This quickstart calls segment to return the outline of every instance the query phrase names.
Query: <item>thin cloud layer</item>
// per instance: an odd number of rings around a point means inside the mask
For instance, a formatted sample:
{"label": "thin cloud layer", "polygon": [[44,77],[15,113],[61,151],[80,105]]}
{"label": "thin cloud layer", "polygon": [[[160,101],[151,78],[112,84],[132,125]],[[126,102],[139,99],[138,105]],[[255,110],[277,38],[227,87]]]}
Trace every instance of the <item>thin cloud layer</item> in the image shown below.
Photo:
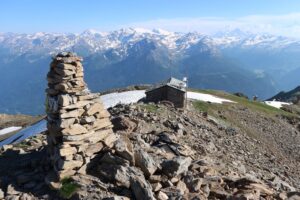
{"label": "thin cloud layer", "polygon": [[161,19],[139,22],[131,23],[122,26],[133,27],[141,27],[151,29],[155,28],[159,28],[166,29],[172,31],[186,32],[199,31],[208,34],[212,34],[221,31],[235,29],[239,29],[255,33],[266,33],[291,37],[300,37],[300,13],[288,13],[290,14],[278,15],[253,15],[241,17],[233,19],[226,18],[212,17],[188,18]]}

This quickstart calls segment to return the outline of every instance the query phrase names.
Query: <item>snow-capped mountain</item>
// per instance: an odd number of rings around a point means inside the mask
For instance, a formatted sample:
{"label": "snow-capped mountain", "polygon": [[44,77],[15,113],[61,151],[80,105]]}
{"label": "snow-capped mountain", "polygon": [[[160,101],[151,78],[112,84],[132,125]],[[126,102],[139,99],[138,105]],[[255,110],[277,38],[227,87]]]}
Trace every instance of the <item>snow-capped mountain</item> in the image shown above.
{"label": "snow-capped mountain", "polygon": [[[41,32],[32,34],[0,33],[0,68],[2,76],[0,80],[0,96],[6,96],[0,100],[0,112],[11,112],[40,113],[43,108],[42,102],[44,97],[43,90],[45,86],[44,78],[48,70],[48,66],[52,55],[62,51],[73,51],[84,57],[84,61],[87,82],[92,90],[97,91],[115,87],[122,87],[130,84],[147,83],[152,83],[160,81],[171,76],[181,77],[188,76],[191,87],[221,89],[233,92],[243,92],[249,95],[258,95],[262,98],[269,97],[279,90],[293,87],[300,84],[298,78],[287,78],[286,76],[294,71],[299,71],[300,67],[300,41],[290,38],[265,34],[260,35],[236,30],[222,32],[212,35],[205,35],[198,32],[184,33],[166,31],[161,29],[150,30],[139,28],[127,28],[109,32],[102,32],[90,29],[79,34],[69,33],[45,33]],[[14,99],[19,97],[23,94],[34,90],[37,95],[27,97],[20,103],[15,103]],[[38,102],[40,106],[36,111],[32,111],[31,102]],[[289,79],[286,85],[284,79]]]}
{"label": "snow-capped mountain", "polygon": [[62,34],[58,33],[46,33],[40,32],[32,34],[0,33],[0,42],[1,46],[12,50],[19,55],[26,53],[43,50],[50,54],[51,54],[61,51],[69,51],[80,47],[84,47],[91,52],[100,52],[112,49],[116,49],[120,50],[135,43],[136,42],[146,38],[155,41],[160,44],[165,46],[171,50],[179,52],[183,51],[200,41],[210,46],[216,46],[221,48],[225,48],[239,46],[245,48],[256,48],[258,47],[272,49],[288,48],[292,46],[300,46],[300,41],[295,39],[279,36],[265,34],[259,35],[239,30],[235,30],[228,32],[220,32],[211,36],[204,35],[198,32],[186,33],[171,32],[160,29],[149,30],[140,28],[126,28],[110,32],[101,32],[91,29],[85,31],[80,34],[66,33]]}

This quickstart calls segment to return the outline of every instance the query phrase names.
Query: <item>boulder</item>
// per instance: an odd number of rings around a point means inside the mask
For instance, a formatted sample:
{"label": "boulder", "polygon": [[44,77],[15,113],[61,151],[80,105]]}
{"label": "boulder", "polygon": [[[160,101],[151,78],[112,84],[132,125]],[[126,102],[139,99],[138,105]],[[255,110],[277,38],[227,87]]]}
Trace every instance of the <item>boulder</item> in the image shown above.
{"label": "boulder", "polygon": [[141,169],[144,173],[146,177],[148,177],[152,175],[157,169],[157,167],[155,162],[151,156],[148,153],[141,149],[138,149],[135,153],[135,162],[136,166],[140,167]]}
{"label": "boulder", "polygon": [[130,188],[131,183],[130,182],[131,176],[135,176],[135,170],[131,167],[122,165],[107,163],[103,163],[98,166],[98,172],[101,177],[104,178],[110,182],[122,187],[129,188]]}
{"label": "boulder", "polygon": [[133,192],[134,195],[136,199],[151,200],[155,200],[151,185],[146,181],[143,175],[138,175],[130,178],[130,187]]}
{"label": "boulder", "polygon": [[170,177],[174,177],[179,175],[187,171],[188,171],[188,167],[190,166],[192,159],[189,157],[177,156],[170,160],[166,160],[161,164],[163,173]]}
{"label": "boulder", "polygon": [[134,161],[134,156],[133,149],[132,145],[128,137],[122,136],[115,142],[115,146],[114,147],[116,151],[116,154],[123,158],[127,160],[133,165],[134,165],[135,159]]}

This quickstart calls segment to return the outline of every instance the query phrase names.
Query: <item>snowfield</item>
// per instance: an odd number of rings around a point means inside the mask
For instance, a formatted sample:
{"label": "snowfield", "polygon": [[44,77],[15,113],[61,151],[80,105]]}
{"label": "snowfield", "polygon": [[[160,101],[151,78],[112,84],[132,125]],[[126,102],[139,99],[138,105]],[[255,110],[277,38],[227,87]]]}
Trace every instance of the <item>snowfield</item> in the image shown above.
{"label": "snowfield", "polygon": [[282,102],[278,101],[265,101],[266,104],[273,107],[280,109],[283,105],[291,105],[291,103]]}
{"label": "snowfield", "polygon": [[113,107],[118,104],[120,103],[125,104],[135,103],[139,101],[141,99],[145,97],[146,97],[145,90],[135,90],[133,91],[129,91],[117,93],[112,93],[104,95],[103,95],[100,97],[103,103],[105,108]]}
{"label": "snowfield", "polygon": [[187,92],[187,98],[190,99],[198,100],[208,102],[222,104],[223,102],[236,103],[234,102],[226,99],[220,98],[219,97],[208,94],[201,93],[197,92]]}
{"label": "snowfield", "polygon": [[13,132],[21,129],[23,127],[18,127],[20,126],[16,127],[12,126],[12,127],[5,128],[1,130],[0,131],[0,135],[5,135],[5,134]]}

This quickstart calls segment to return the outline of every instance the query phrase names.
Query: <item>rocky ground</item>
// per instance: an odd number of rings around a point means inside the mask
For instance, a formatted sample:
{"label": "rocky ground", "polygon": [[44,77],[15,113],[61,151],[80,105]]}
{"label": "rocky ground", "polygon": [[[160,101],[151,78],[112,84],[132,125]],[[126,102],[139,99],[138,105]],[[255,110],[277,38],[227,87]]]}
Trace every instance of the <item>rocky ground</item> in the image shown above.
{"label": "rocky ground", "polygon": [[6,199],[61,199],[65,198],[80,199],[195,199],[300,199],[300,181],[300,121],[296,114],[275,115],[240,104],[229,104],[225,106],[199,105],[195,102],[189,102],[187,110],[176,109],[168,101],[160,104],[147,104],[119,105],[109,110],[114,127],[114,132],[118,135],[109,146],[96,153],[93,159],[94,165],[90,166],[88,175],[76,175],[62,182],[59,189],[50,190],[44,179],[44,174],[48,169],[45,135],[41,135],[27,140],[17,145],[4,147],[1,151],[0,162],[0,200],[4,195]]}

